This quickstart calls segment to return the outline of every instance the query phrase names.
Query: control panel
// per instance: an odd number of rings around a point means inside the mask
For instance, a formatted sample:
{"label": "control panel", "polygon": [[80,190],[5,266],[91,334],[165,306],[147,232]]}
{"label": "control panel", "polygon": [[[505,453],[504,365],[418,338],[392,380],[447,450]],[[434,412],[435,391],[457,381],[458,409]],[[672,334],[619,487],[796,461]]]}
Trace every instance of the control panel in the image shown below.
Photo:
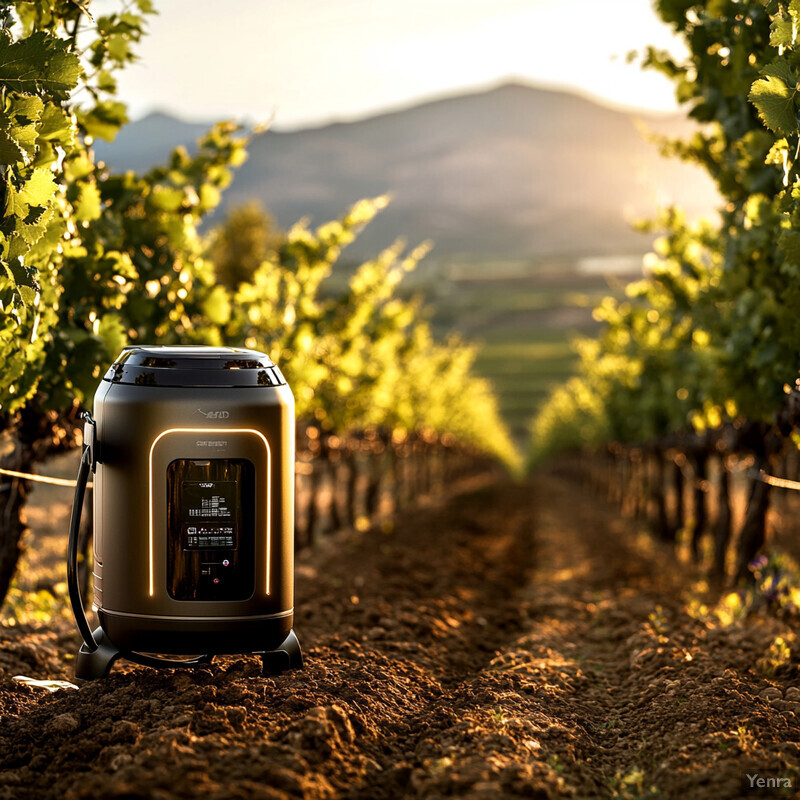
{"label": "control panel", "polygon": [[167,470],[167,582],[170,596],[177,600],[246,600],[253,594],[255,577],[255,467],[248,459],[180,459],[171,462]]}

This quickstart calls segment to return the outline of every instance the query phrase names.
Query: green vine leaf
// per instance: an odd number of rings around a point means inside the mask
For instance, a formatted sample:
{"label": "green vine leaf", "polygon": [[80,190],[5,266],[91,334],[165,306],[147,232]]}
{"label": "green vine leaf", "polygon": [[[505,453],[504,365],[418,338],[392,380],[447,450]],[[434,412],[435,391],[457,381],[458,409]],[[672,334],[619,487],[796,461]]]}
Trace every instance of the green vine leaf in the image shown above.
{"label": "green vine leaf", "polygon": [[792,30],[793,26],[791,21],[782,17],[776,17],[771,24],[770,33],[770,44],[774,47],[783,47],[792,46],[793,42]]}
{"label": "green vine leaf", "polygon": [[788,63],[782,59],[777,59],[761,71],[761,76],[753,83],[748,98],[757,108],[759,116],[768,129],[779,135],[791,134],[798,129],[795,108],[795,98],[797,94],[797,81]]}
{"label": "green vine leaf", "polygon": [[28,303],[33,300],[40,287],[37,278],[37,273],[35,269],[25,266],[22,258],[17,256],[10,256],[7,260],[2,263],[8,276],[11,278],[17,290],[21,295],[24,302]]}
{"label": "green vine leaf", "polygon": [[101,199],[99,191],[95,183],[88,183],[74,184],[68,192],[68,198],[72,204],[74,209],[75,219],[80,222],[89,222],[98,219],[101,214]]}
{"label": "green vine leaf", "polygon": [[65,149],[73,146],[75,142],[75,129],[71,118],[63,109],[56,105],[47,104],[42,112],[38,132],[39,140],[59,142]]}
{"label": "green vine leaf", "polygon": [[29,207],[47,207],[54,196],[57,186],[53,174],[49,169],[38,168],[33,170],[32,174],[17,193],[18,201],[25,204]]}
{"label": "green vine leaf", "polygon": [[0,133],[4,148],[0,154],[0,163],[7,164],[13,164],[20,162],[25,165],[30,163],[36,152],[36,143],[38,136],[38,127],[44,108],[44,104],[41,98],[15,95],[11,95],[5,99],[4,107],[0,114]]}
{"label": "green vine leaf", "polygon": [[4,122],[6,121],[0,118],[0,164],[8,165],[26,161],[27,154],[18,141],[14,139],[5,128]]}
{"label": "green vine leaf", "polygon": [[128,121],[126,104],[116,101],[103,101],[96,104],[91,110],[78,110],[76,114],[80,123],[88,135],[111,142],[116,136],[122,126]]}
{"label": "green vine leaf", "polygon": [[69,51],[67,42],[54,37],[43,31],[38,31],[27,38],[13,41],[8,31],[0,33],[0,84],[9,90],[23,94],[35,95],[40,94],[47,95],[56,100],[67,100],[83,72],[77,55]]}

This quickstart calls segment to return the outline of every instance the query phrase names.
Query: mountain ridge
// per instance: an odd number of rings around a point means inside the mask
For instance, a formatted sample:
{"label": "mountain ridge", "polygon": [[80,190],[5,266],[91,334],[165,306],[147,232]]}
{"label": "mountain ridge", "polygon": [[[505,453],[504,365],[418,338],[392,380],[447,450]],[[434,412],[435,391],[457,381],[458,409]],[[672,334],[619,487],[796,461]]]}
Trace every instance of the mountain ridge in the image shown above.
{"label": "mountain ridge", "polygon": [[[691,215],[712,210],[717,196],[710,182],[696,167],[662,159],[655,145],[641,138],[635,120],[673,132],[689,125],[678,118],[644,113],[633,115],[604,106],[580,95],[511,81],[482,91],[449,96],[351,121],[334,121],[320,126],[289,131],[267,131],[252,138],[248,159],[225,194],[221,211],[252,198],[260,199],[283,228],[303,217],[311,217],[315,225],[340,216],[359,198],[391,192],[393,201],[348,250],[355,258],[373,253],[401,235],[411,242],[432,239],[439,258],[528,258],[645,252],[651,240],[630,229],[631,218],[654,215],[659,205],[673,202],[685,207]],[[142,169],[165,160],[172,146],[189,144],[210,126],[182,121],[158,111],[124,127],[114,144],[97,143],[97,156],[116,169]]]}

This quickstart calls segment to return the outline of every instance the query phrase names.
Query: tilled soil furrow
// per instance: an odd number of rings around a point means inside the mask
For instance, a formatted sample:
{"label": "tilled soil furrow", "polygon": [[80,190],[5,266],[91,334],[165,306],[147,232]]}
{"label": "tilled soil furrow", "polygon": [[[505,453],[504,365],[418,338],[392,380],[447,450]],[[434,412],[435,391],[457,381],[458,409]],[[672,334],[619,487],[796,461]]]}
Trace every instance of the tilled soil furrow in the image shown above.
{"label": "tilled soil furrow", "polygon": [[[459,508],[455,528],[470,530],[468,557],[457,570],[442,570],[442,577],[451,582],[450,587],[441,587],[445,595],[454,590],[459,598],[458,612],[467,624],[457,623],[458,633],[419,654],[428,671],[437,677],[436,691],[418,695],[419,704],[382,732],[380,756],[376,759],[382,770],[347,796],[361,800],[421,794],[429,769],[438,767],[431,759],[431,742],[461,723],[469,707],[480,701],[466,689],[490,663],[497,652],[507,646],[521,631],[524,619],[520,598],[532,568],[533,542],[531,521],[531,497],[529,488],[518,487],[515,492],[507,487],[501,496],[467,498]],[[505,519],[502,532],[496,528],[496,510],[503,507]],[[456,622],[451,616],[448,624]]]}

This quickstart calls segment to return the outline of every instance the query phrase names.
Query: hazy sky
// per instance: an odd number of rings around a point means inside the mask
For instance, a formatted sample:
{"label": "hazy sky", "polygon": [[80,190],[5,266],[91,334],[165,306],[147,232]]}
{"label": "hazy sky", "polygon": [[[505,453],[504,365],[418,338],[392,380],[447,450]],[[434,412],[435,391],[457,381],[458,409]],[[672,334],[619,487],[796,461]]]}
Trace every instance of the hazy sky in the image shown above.
{"label": "hazy sky", "polygon": [[[142,61],[121,75],[120,94],[136,117],[157,108],[187,119],[204,120],[230,117],[262,122],[272,117],[274,128],[295,127],[363,116],[376,111],[515,78],[578,90],[621,105],[655,109],[674,109],[671,85],[662,77],[625,62],[626,52],[651,44],[678,50],[669,30],[657,20],[648,0],[226,0],[156,0],[161,14],[150,19],[149,34],[139,48]],[[99,12],[118,3],[103,0],[91,6]]]}

